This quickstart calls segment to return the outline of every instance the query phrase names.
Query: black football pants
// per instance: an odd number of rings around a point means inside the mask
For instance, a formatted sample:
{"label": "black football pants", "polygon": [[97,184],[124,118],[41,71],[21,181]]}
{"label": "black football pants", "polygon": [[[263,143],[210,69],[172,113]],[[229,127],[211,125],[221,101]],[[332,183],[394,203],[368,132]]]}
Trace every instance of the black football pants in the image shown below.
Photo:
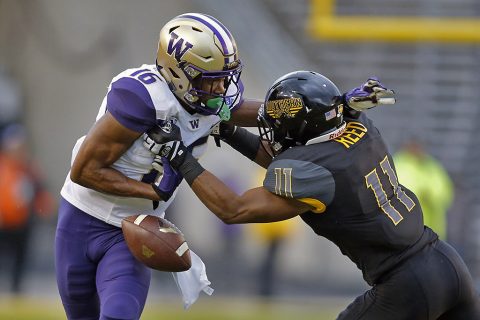
{"label": "black football pants", "polygon": [[338,316],[337,320],[471,320],[480,319],[480,302],[479,297],[475,290],[472,278],[464,262],[455,250],[445,242],[438,240],[426,247],[391,271],[375,286],[357,298]]}

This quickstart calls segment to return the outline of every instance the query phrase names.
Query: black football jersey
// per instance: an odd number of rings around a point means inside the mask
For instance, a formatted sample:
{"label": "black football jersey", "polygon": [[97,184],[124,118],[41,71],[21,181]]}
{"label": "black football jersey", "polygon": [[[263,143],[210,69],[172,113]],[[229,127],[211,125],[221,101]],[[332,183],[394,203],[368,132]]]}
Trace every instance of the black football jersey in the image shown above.
{"label": "black football jersey", "polygon": [[344,255],[348,256],[362,272],[365,280],[371,285],[377,282],[381,275],[437,238],[436,234],[423,224],[422,210],[415,195],[398,182],[393,161],[380,134],[367,116],[363,114],[357,119],[346,118],[347,124],[345,133],[336,139],[325,142],[290,148],[276,157],[268,168],[263,186],[271,192],[283,197],[296,199],[309,204],[316,209],[300,215],[302,219],[319,235],[323,236],[335,243]]}

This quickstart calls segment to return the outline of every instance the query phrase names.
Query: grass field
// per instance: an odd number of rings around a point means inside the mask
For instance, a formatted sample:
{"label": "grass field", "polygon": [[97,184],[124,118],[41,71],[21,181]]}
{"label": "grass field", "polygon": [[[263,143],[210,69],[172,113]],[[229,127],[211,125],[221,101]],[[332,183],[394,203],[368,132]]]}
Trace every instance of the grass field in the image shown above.
{"label": "grass field", "polygon": [[[141,320],[158,320],[162,319],[189,320],[274,320],[292,319],[303,320],[320,320],[335,319],[338,314],[348,303],[347,299],[327,298],[310,299],[306,301],[277,300],[268,302],[256,299],[235,298],[202,297],[187,311],[182,309],[181,301],[170,299],[149,298]],[[66,319],[59,301],[53,298],[14,298],[6,296],[0,296],[0,319],[11,320],[55,320]]]}

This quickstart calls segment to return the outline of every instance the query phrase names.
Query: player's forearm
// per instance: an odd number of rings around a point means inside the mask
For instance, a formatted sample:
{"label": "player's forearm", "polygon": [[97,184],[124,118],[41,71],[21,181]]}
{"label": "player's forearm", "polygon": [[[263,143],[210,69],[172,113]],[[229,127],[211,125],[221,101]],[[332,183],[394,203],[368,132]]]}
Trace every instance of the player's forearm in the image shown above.
{"label": "player's forearm", "polygon": [[260,187],[251,189],[240,195],[233,192],[230,188],[208,171],[205,171],[197,177],[190,186],[199,199],[219,218],[225,223],[229,224],[274,222],[292,218],[312,208],[307,205],[292,199],[285,199],[274,195],[264,188]]}
{"label": "player's forearm", "polygon": [[87,188],[92,189],[107,194],[126,197],[132,197],[143,198],[153,200],[161,200],[150,184],[144,183],[127,177],[120,172],[112,168],[100,168],[102,169],[93,170],[72,171],[70,176],[72,181]]}
{"label": "player's forearm", "polygon": [[237,214],[238,210],[238,202],[239,196],[215,176],[203,168],[198,161],[198,160],[193,157],[190,152],[187,152],[185,158],[182,163],[173,167],[182,174],[185,180],[191,187],[194,192],[201,201],[216,215],[222,220],[229,224],[229,220]]}
{"label": "player's forearm", "polygon": [[192,181],[191,188],[204,205],[208,208],[219,218],[226,223],[231,223],[232,218],[236,217],[238,210],[238,202],[237,200],[239,196],[221,181],[208,171],[205,171]]}

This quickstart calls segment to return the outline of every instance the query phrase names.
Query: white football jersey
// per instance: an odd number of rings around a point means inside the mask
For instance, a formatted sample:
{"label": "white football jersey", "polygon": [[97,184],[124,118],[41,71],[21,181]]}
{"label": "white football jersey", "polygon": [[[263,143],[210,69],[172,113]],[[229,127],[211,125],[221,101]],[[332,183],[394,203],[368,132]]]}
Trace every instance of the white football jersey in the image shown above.
{"label": "white football jersey", "polygon": [[[108,91],[100,107],[96,120],[100,119],[107,110],[123,125],[138,132],[144,132],[156,125],[172,120],[180,129],[184,144],[191,149],[194,157],[199,158],[206,150],[208,137],[213,126],[221,120],[217,115],[204,116],[196,113],[192,115],[184,109],[170,90],[166,82],[157,70],[155,65],[143,65],[139,68],[128,69],[116,76],[108,87]],[[154,210],[153,202],[147,199],[124,197],[102,193],[79,185],[71,181],[69,171],[60,194],[72,204],[83,211],[99,219],[116,226],[121,226],[121,220],[129,215],[138,214],[147,214],[163,217],[166,209],[174,199],[177,190],[167,202],[160,201],[158,206]],[[128,177],[139,181],[152,182],[152,177],[148,175],[153,169],[151,164],[155,156],[143,145],[143,139],[141,137],[111,166]],[[72,152],[72,164],[79,149],[85,137],[84,135],[77,142]],[[242,101],[240,96],[236,101]]]}

